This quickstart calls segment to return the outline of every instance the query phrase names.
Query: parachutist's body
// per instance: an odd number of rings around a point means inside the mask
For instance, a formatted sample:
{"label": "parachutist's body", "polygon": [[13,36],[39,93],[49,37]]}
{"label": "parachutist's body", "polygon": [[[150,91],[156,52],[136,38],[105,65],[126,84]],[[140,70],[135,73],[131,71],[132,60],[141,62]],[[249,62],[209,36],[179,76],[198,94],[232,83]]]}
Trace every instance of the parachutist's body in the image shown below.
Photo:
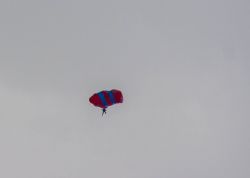
{"label": "parachutist's body", "polygon": [[106,115],[106,108],[103,108],[102,111],[102,117],[105,112]]}

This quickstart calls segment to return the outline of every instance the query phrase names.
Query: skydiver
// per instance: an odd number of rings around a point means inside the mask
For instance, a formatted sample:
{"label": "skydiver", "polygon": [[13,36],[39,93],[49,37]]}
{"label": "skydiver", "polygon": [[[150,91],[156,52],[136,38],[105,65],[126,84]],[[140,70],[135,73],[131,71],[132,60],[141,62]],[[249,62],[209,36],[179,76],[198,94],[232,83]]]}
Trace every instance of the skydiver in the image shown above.
{"label": "skydiver", "polygon": [[103,108],[102,111],[102,117],[105,112],[106,115],[106,108]]}

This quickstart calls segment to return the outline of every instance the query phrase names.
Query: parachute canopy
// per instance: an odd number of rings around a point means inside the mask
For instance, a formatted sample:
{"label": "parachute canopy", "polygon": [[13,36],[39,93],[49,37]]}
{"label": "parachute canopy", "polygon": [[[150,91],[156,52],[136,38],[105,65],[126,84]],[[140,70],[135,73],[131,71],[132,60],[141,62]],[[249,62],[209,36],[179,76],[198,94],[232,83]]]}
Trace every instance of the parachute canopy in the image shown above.
{"label": "parachute canopy", "polygon": [[110,90],[111,91],[104,90],[94,94],[89,98],[89,102],[93,104],[94,106],[99,107],[103,109],[105,109],[110,106],[118,103],[122,103],[123,101],[123,96],[121,91],[114,89]]}

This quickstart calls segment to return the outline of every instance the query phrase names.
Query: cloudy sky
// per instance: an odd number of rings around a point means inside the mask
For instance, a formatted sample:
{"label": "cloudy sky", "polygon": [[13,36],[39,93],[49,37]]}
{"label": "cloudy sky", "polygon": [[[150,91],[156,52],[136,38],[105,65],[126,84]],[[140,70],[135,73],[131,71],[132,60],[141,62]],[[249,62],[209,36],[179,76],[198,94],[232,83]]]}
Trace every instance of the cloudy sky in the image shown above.
{"label": "cloudy sky", "polygon": [[[139,0],[34,0],[0,0],[0,164],[0,177],[9,178],[173,178],[250,178],[250,94],[250,2],[246,0],[164,0],[145,1]],[[92,94],[100,90],[113,88],[122,89],[124,96],[124,103],[110,108],[105,116],[101,118],[101,110],[89,104],[88,99]]]}

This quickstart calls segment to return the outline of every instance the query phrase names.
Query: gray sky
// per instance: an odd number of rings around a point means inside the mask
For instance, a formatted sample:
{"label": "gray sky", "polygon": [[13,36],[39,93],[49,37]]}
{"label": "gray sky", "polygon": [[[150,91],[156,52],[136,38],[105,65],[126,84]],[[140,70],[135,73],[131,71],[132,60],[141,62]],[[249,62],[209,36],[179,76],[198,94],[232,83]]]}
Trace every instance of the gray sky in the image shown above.
{"label": "gray sky", "polygon": [[[55,0],[21,0],[0,0],[0,7],[0,143],[0,177],[7,178],[165,178],[250,178],[250,109],[250,33],[250,3],[246,0],[183,0],[175,1],[109,0],[105,1]],[[102,119],[100,109],[94,107],[88,103],[88,98],[98,90],[120,88],[124,94],[124,104],[109,108],[108,113]]]}

